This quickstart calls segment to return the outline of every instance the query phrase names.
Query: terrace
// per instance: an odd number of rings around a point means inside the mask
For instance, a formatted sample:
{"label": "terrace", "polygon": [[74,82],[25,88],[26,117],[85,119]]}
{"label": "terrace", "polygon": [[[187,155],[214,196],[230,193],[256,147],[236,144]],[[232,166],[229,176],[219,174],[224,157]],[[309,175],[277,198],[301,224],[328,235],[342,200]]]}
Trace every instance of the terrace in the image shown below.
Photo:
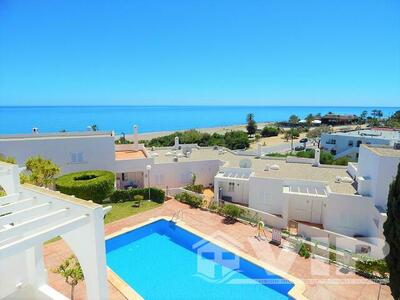
{"label": "terrace", "polygon": [[[325,166],[315,167],[308,163],[291,162],[289,163],[284,160],[274,159],[258,159],[251,156],[245,156],[237,155],[229,151],[214,150],[211,148],[193,148],[190,155],[186,156],[179,150],[174,152],[170,149],[157,149],[149,153],[154,159],[154,163],[173,163],[176,156],[178,162],[183,162],[209,160],[219,160],[225,163],[223,167],[239,168],[242,160],[246,158],[250,160],[252,169],[255,177],[273,178],[285,180],[286,179],[325,182],[329,185],[330,189],[334,192],[346,194],[354,194],[357,192],[352,182],[338,182],[338,177],[343,178],[351,176],[347,172],[346,168],[342,166]],[[277,168],[271,168],[272,165],[277,166]]]}
{"label": "terrace", "polygon": [[[226,242],[224,237],[228,236],[241,246],[240,250],[257,259],[272,266],[283,270],[305,282],[305,291],[303,295],[309,299],[360,299],[373,300],[378,299],[379,285],[369,280],[350,272],[344,272],[335,265],[330,265],[315,259],[306,260],[294,253],[273,245],[265,241],[260,241],[254,238],[255,228],[240,222],[230,225],[224,224],[222,216],[198,209],[192,209],[185,205],[174,200],[170,200],[161,206],[149,211],[105,225],[105,231],[107,235],[114,233],[122,229],[136,225],[146,221],[150,218],[165,216],[171,216],[178,210],[183,210],[183,221],[189,226],[204,234],[214,237],[222,242]],[[44,246],[46,267],[50,269],[57,265],[71,253],[69,249],[62,240]],[[50,273],[49,278],[50,285],[65,295],[69,294],[69,287],[58,275]],[[109,299],[125,299],[115,287],[109,284]],[[76,299],[86,299],[85,285],[81,283],[77,287]],[[391,299],[390,292],[388,286],[382,286],[380,293],[380,299]],[[267,238],[271,240],[271,234],[267,231]],[[312,272],[316,268],[319,272]]]}
{"label": "terrace", "polygon": [[146,154],[141,150],[136,151],[132,150],[122,150],[120,151],[116,151],[115,154],[115,159],[118,160],[122,160],[139,159],[143,159],[147,158]]}

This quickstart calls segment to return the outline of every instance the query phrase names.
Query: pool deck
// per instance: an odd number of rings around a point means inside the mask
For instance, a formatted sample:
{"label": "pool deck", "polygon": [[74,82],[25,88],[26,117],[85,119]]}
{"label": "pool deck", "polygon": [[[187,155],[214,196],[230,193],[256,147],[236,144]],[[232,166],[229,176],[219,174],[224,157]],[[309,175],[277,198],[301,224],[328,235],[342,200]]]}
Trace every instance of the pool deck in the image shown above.
{"label": "pool deck", "polygon": [[[105,225],[106,236],[121,230],[147,221],[151,218],[157,218],[161,216],[170,216],[180,208],[183,212],[183,222],[188,226],[223,243],[229,243],[231,247],[235,247],[258,260],[286,272],[304,281],[306,289],[303,295],[309,299],[369,299],[374,300],[378,298],[379,285],[350,272],[346,274],[339,271],[338,267],[324,263],[315,259],[305,259],[291,252],[270,244],[266,241],[259,241],[254,238],[255,228],[238,222],[234,224],[224,224],[221,216],[203,210],[191,208],[174,200],[169,200],[163,205],[154,209]],[[71,251],[62,240],[44,245],[45,260],[47,269],[50,270],[57,266],[64,259],[70,255]],[[60,276],[48,271],[50,285],[67,296],[69,296],[69,287]],[[126,299],[110,283],[109,287],[110,299]],[[75,299],[85,299],[85,293],[84,284],[80,283],[75,290]],[[388,286],[382,286],[380,299],[392,299]],[[266,237],[271,238],[268,231]],[[327,282],[328,279],[337,282]],[[348,281],[347,285],[342,283]]]}

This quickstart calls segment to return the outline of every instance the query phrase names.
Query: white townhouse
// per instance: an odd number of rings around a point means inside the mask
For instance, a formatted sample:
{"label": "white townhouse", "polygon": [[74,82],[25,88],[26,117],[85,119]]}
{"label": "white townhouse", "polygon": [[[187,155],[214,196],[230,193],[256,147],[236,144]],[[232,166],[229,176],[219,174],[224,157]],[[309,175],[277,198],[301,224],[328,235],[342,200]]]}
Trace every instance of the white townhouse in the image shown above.
{"label": "white townhouse", "polygon": [[0,135],[0,155],[16,157],[17,163],[22,166],[29,157],[39,155],[56,163],[60,168],[62,174],[86,170],[100,169],[113,171],[115,162],[114,149],[114,144],[115,138],[113,132],[102,132],[89,131],[85,132],[36,133],[28,134],[6,135]]}
{"label": "white townhouse", "polygon": [[285,160],[267,159],[251,159],[251,168],[240,168],[233,160],[229,160],[228,166],[222,166],[215,178],[214,188],[217,201],[229,201],[247,206],[260,212],[267,224],[276,227],[287,228],[293,220],[298,227],[300,233],[306,237],[318,240],[318,238],[324,239],[340,248],[355,252],[365,251],[367,247],[373,255],[380,256],[383,243],[383,224],[386,219],[387,201],[389,186],[397,172],[397,167],[400,162],[400,150],[388,146],[362,145],[360,149],[359,163],[350,163],[347,167],[320,165],[317,154],[315,161],[289,157]]}
{"label": "white townhouse", "polygon": [[[262,216],[266,224],[274,227],[285,228],[296,226],[298,233],[304,237],[319,240],[353,252],[363,252],[368,251],[375,256],[380,256],[382,248],[382,228],[386,218],[386,204],[389,185],[395,175],[400,158],[400,151],[391,146],[360,144],[359,163],[351,163],[347,166],[338,166],[320,165],[318,148],[315,160],[293,157],[281,158],[270,158],[260,155],[245,155],[219,147],[200,147],[196,145],[182,145],[177,138],[173,147],[147,149],[138,142],[137,127],[134,127],[134,144],[114,145],[114,137],[98,133],[86,133],[78,138],[84,140],[81,144],[69,136],[60,135],[51,137],[52,142],[42,143],[43,149],[36,145],[36,153],[52,159],[61,166],[64,172],[70,172],[71,163],[65,163],[64,157],[71,158],[71,153],[82,152],[83,157],[87,157],[87,163],[73,163],[73,171],[93,169],[104,169],[113,170],[116,174],[116,185],[120,188],[154,186],[167,190],[184,187],[191,182],[195,174],[197,183],[214,188],[215,200],[234,203],[248,207]],[[24,148],[20,148],[20,144],[7,145],[7,151],[3,150],[9,139],[0,139],[0,153],[17,157],[19,163],[32,154],[30,145],[36,138],[21,139]],[[94,147],[91,142],[99,140],[103,140],[103,147],[98,144]]]}
{"label": "white townhouse", "polygon": [[360,144],[375,145],[383,145],[394,146],[395,143],[400,143],[400,131],[389,128],[373,128],[369,129],[357,130],[345,132],[326,133],[321,136],[320,148],[323,150],[330,151],[337,158],[347,156],[354,158],[358,158]]}

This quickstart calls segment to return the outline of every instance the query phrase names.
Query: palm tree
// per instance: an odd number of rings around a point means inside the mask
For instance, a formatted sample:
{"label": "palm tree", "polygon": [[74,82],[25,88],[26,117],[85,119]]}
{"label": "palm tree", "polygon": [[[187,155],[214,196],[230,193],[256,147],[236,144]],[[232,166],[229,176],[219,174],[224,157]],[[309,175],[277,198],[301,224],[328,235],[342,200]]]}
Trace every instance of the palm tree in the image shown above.
{"label": "palm tree", "polygon": [[254,115],[253,113],[249,113],[246,118],[247,122],[247,124],[246,128],[249,135],[255,134],[257,130],[257,125],[254,119]]}
{"label": "palm tree", "polygon": [[247,123],[248,123],[252,121],[254,121],[254,114],[253,113],[249,113],[249,115],[248,113],[246,119]]}
{"label": "palm tree", "polygon": [[98,126],[95,124],[94,124],[90,126],[93,132],[94,131],[98,131]]}

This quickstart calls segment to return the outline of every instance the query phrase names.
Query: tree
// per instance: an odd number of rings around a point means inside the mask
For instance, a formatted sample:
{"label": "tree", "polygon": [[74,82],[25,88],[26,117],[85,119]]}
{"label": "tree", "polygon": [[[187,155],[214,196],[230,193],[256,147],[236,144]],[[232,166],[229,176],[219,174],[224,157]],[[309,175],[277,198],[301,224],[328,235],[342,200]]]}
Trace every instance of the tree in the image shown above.
{"label": "tree", "polygon": [[311,139],[311,138],[315,139],[320,138],[320,136],[324,133],[330,133],[331,131],[330,127],[326,125],[323,125],[316,128],[312,129],[311,129],[307,132],[306,136]]}
{"label": "tree", "polygon": [[299,122],[300,120],[298,116],[296,115],[291,115],[289,119],[289,123],[293,126],[296,126]]}
{"label": "tree", "polygon": [[97,125],[95,124],[94,124],[90,126],[91,130],[94,131],[98,131],[99,129]]}
{"label": "tree", "polygon": [[381,110],[375,109],[373,110],[372,110],[371,114],[374,118],[378,118],[378,119],[382,117],[383,116],[383,112]]}
{"label": "tree", "polygon": [[390,186],[389,190],[387,206],[387,219],[384,225],[384,235],[389,246],[390,247],[389,252],[385,259],[387,263],[389,270],[390,277],[389,281],[389,285],[391,290],[392,296],[396,299],[400,299],[400,165],[399,163],[396,178]]}
{"label": "tree", "polygon": [[60,168],[55,164],[51,160],[45,159],[39,156],[31,157],[26,161],[26,168],[28,173],[21,174],[21,184],[26,182],[31,183],[35,185],[45,187],[49,187],[54,182],[54,178],[60,173]]}
{"label": "tree", "polygon": [[359,123],[361,124],[365,124],[367,120],[368,113],[365,109],[360,115],[359,119]]}
{"label": "tree", "polygon": [[68,258],[59,266],[55,269],[54,268],[53,272],[61,275],[65,280],[65,282],[71,286],[70,299],[74,300],[74,289],[77,284],[84,279],[84,275],[80,265],[78,261],[74,255],[73,255]]}
{"label": "tree", "polygon": [[316,118],[312,115],[314,114],[312,114],[311,113],[307,115],[305,119],[306,121],[307,126],[310,127],[312,125],[312,121]]}
{"label": "tree", "polygon": [[192,185],[195,185],[197,177],[195,173],[192,173],[192,177],[191,182]]}
{"label": "tree", "polygon": [[250,113],[246,116],[247,124],[246,128],[249,135],[255,134],[255,133],[257,130],[257,125],[254,119],[254,114]]}
{"label": "tree", "polygon": [[226,132],[224,136],[225,142],[226,147],[232,150],[248,148],[249,146],[249,140],[248,136],[245,132],[241,131],[233,131],[229,132]]}
{"label": "tree", "polygon": [[386,122],[386,125],[393,128],[400,128],[400,110],[398,110],[391,116],[390,116]]}

